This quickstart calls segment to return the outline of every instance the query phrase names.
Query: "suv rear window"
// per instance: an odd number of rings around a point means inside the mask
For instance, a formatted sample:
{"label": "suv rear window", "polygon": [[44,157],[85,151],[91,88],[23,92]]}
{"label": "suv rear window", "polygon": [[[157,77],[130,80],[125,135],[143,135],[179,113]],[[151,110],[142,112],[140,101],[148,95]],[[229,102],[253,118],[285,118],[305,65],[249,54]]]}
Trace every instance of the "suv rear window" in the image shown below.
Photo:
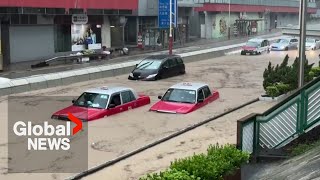
{"label": "suv rear window", "polygon": [[178,65],[179,64],[183,64],[183,60],[181,58],[177,58]]}

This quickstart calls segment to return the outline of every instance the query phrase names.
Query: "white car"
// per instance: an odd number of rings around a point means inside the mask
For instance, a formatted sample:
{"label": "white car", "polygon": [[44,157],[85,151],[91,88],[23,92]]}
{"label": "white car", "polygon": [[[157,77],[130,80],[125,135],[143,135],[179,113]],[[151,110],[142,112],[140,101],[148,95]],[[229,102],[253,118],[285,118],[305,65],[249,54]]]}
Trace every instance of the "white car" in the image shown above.
{"label": "white car", "polygon": [[299,42],[297,38],[284,37],[279,39],[275,41],[277,42],[271,44],[271,50],[276,51],[281,51],[285,50],[286,51],[290,49],[297,49],[298,47]]}
{"label": "white car", "polygon": [[310,38],[306,39],[306,50],[315,50],[320,48],[320,41],[317,39],[313,39]]}

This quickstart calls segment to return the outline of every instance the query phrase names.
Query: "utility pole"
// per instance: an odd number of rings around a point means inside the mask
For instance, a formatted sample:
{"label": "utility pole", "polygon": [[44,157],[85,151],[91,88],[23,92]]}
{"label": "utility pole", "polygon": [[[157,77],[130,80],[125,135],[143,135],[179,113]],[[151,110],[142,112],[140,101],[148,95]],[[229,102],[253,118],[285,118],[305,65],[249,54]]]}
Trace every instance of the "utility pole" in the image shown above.
{"label": "utility pole", "polygon": [[231,0],[229,0],[229,12],[228,27],[228,38],[230,41],[231,37]]}
{"label": "utility pole", "polygon": [[168,0],[170,1],[170,7],[169,5],[170,11],[170,18],[169,16],[170,20],[170,24],[169,35],[169,55],[172,55],[173,43],[173,37],[172,33],[173,34],[172,30],[173,30],[172,26],[173,22],[172,17],[173,14],[172,9],[172,0]]}
{"label": "utility pole", "polygon": [[299,20],[300,32],[299,51],[299,88],[303,86],[304,84],[304,68],[306,56],[305,50],[306,38],[306,24],[307,8],[308,4],[307,0],[300,0],[300,15]]}

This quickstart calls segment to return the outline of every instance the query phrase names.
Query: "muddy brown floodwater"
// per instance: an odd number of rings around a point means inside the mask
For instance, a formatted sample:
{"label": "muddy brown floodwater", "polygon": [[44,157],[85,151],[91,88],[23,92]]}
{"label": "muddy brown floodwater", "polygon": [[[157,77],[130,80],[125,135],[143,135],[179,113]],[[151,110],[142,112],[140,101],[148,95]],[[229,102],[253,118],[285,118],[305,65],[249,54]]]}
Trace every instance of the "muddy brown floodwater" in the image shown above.
{"label": "muddy brown floodwater", "polygon": [[[89,156],[88,165],[92,167],[113,159],[175,132],[188,126],[220,114],[226,111],[258,97],[260,95],[264,93],[262,85],[263,80],[262,75],[264,70],[267,66],[269,61],[273,63],[281,63],[286,54],[289,53],[291,64],[297,55],[297,51],[290,51],[286,52],[274,52],[257,56],[245,56],[235,55],[215,58],[208,60],[185,64],[187,73],[185,75],[163,80],[156,82],[144,82],[128,81],[126,75],[73,84],[68,86],[53,88],[25,93],[20,95],[37,96],[39,100],[31,105],[35,108],[44,106],[43,101],[47,96],[77,96],[87,89],[98,86],[123,85],[131,87],[150,96],[152,101],[150,105],[134,110],[95,121],[89,123]],[[254,106],[247,107],[242,113],[224,120],[220,119],[212,124],[200,128],[188,134],[189,138],[192,137],[193,143],[189,144],[188,140],[179,139],[171,142],[185,146],[171,146],[175,148],[171,148],[162,147],[163,152],[159,153],[155,152],[148,155],[157,161],[150,161],[151,165],[144,161],[135,165],[135,170],[131,169],[132,165],[128,164],[124,164],[126,171],[121,167],[113,172],[115,176],[104,176],[104,172],[97,173],[92,179],[134,179],[148,171],[155,171],[162,168],[167,167],[168,163],[172,159],[192,153],[204,150],[208,144],[214,144],[218,142],[222,144],[229,143],[235,143],[236,137],[235,125],[236,120],[252,112],[258,111],[263,111],[273,104],[260,102]],[[147,111],[157,100],[157,96],[163,94],[167,88],[182,81],[186,82],[199,81],[207,83],[214,89],[220,91],[220,99],[195,112],[186,115],[164,114],[149,112]],[[7,163],[8,159],[7,154],[7,102],[3,96],[0,106],[0,119],[1,123],[0,140],[0,179],[62,179],[68,177],[73,174],[7,174]],[[309,62],[315,62],[318,66],[318,57],[319,51],[311,51],[307,53]],[[161,161],[168,154],[174,154],[177,156]],[[175,151],[188,152],[180,154]],[[182,148],[186,148],[192,151],[186,151]],[[200,141],[205,139],[205,144]],[[255,109],[256,106],[260,108]]]}

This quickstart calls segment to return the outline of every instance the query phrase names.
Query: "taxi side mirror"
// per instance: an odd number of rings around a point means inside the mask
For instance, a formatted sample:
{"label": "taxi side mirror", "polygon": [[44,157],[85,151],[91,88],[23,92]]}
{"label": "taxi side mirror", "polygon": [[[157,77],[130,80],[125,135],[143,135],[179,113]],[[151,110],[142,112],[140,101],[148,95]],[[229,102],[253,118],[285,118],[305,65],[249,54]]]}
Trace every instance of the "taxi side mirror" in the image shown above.
{"label": "taxi side mirror", "polygon": [[111,104],[107,107],[110,109],[112,109],[116,107],[116,105],[115,104]]}

